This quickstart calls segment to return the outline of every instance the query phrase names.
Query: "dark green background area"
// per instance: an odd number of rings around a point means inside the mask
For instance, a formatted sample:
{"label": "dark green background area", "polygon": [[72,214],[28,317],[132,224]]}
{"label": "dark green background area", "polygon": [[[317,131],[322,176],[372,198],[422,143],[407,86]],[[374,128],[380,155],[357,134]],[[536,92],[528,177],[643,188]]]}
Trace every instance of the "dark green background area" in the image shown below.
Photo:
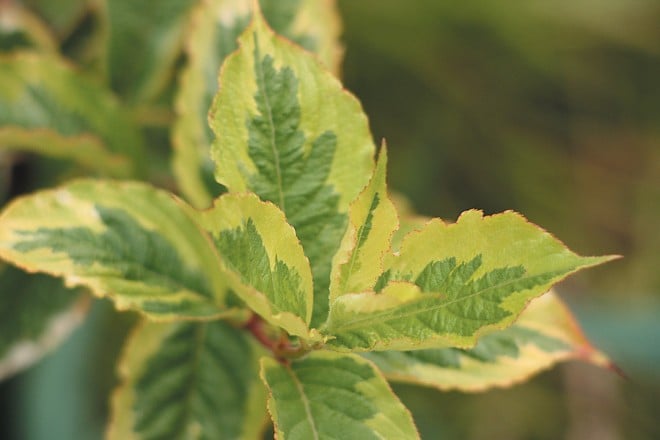
{"label": "dark green background area", "polygon": [[545,7],[538,2],[443,2],[420,0],[407,7],[394,0],[341,1],[347,49],[343,72],[345,84],[362,100],[376,139],[386,138],[389,149],[389,184],[406,195],[418,212],[453,220],[465,209],[480,208],[490,214],[513,208],[548,230],[581,255],[622,254],[626,258],[571,277],[559,287],[592,340],[612,356],[631,378],[627,382],[610,372],[574,363],[560,367],[516,388],[477,395],[429,391],[409,386],[396,388],[413,411],[424,438],[496,438],[519,439],[596,438],[612,434],[624,439],[650,439],[660,436],[660,428],[653,402],[660,398],[660,350],[656,341],[660,328],[660,233],[660,94],[660,5],[656,2],[592,1],[555,2]]}
{"label": "dark green background area", "polygon": [[[481,208],[489,214],[513,208],[548,230],[582,255],[621,254],[626,258],[569,278],[560,288],[593,341],[608,353],[629,376],[627,381],[609,371],[575,363],[558,367],[520,386],[481,394],[446,393],[409,386],[394,387],[412,411],[424,438],[473,439],[571,439],[615,437],[628,440],[660,438],[657,405],[660,394],[660,348],[658,344],[660,304],[660,118],[660,3],[654,0],[469,1],[339,0],[346,50],[343,75],[347,88],[360,98],[369,117],[375,140],[388,139],[390,187],[406,195],[419,213],[453,219],[464,209]],[[117,314],[106,302],[99,302],[85,324],[59,350],[38,365],[0,385],[0,439],[101,439],[107,409],[106,396],[113,383],[112,366],[132,315]],[[80,0],[24,0],[52,26],[63,52],[91,72],[98,74],[97,16]],[[15,163],[11,180],[6,166],[0,170],[8,184],[2,187],[3,197],[50,184],[77,172],[55,173],[55,166],[69,170],[68,164],[29,157]],[[160,185],[175,188],[169,169],[168,119],[154,119],[143,125],[155,171],[151,176]],[[167,115],[171,109],[175,71],[166,87],[152,103]],[[126,59],[125,63],[140,63],[140,59]]]}

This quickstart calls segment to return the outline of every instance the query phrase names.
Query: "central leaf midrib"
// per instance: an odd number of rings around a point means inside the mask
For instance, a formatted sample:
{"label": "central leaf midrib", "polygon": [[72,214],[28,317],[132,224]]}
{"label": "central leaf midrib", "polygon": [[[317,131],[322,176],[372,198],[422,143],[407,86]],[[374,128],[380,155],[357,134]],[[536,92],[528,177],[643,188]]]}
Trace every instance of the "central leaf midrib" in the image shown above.
{"label": "central leaf midrib", "polygon": [[[255,62],[255,65],[260,86],[263,91],[264,101],[267,113],[267,119],[269,123],[270,139],[270,147],[272,151],[275,163],[275,167],[279,200],[279,207],[286,213],[285,201],[284,200],[282,177],[279,154],[275,137],[275,126],[273,116],[272,108],[266,86],[263,69],[260,62]],[[255,34],[255,50],[259,59],[261,58],[259,51],[258,41]]]}
{"label": "central leaf midrib", "polygon": [[193,407],[193,402],[194,394],[199,393],[198,387],[200,382],[199,377],[199,366],[200,360],[204,346],[204,342],[206,337],[207,325],[205,324],[197,324],[195,331],[195,346],[192,355],[192,368],[190,381],[190,385],[186,394],[184,405],[186,409],[186,424],[190,423],[191,420],[195,418]]}
{"label": "central leaf midrib", "polygon": [[[489,290],[507,286],[517,282],[529,280],[533,278],[552,273],[553,272],[541,273],[543,274],[530,275],[526,277],[521,277],[510,281],[485,288],[468,295],[421,309],[407,312],[393,316],[386,316],[392,313],[393,309],[388,309],[384,311],[378,312],[363,318],[354,320],[346,324],[334,329],[338,333],[357,329],[365,327],[373,327],[369,323],[375,320],[379,322],[396,320],[397,319],[404,319],[412,316],[419,315],[441,309],[448,306],[483,294]],[[436,297],[440,298],[441,293],[436,294],[423,294],[420,300],[427,299],[431,297]]]}
{"label": "central leaf midrib", "polygon": [[[288,310],[282,310],[282,308],[278,305],[278,301],[279,297],[278,293],[276,290],[275,285],[274,268],[270,265],[270,260],[268,257],[268,279],[271,289],[272,294],[271,303],[271,309],[279,313],[284,312],[292,312]],[[276,268],[277,266],[277,256],[276,258]]]}
{"label": "central leaf midrib", "polygon": [[295,373],[290,366],[286,366],[285,368],[287,372],[290,376],[299,394],[300,394],[302,403],[305,411],[306,417],[308,419],[312,432],[314,436],[314,440],[319,440],[319,435],[311,410],[310,402],[304,390],[302,383],[298,379]]}

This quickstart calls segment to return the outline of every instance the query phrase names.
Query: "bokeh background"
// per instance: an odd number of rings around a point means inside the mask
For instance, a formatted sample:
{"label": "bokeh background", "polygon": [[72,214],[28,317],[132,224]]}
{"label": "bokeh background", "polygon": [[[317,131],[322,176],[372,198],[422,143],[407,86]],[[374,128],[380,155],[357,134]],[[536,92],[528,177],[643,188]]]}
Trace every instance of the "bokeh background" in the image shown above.
{"label": "bokeh background", "polygon": [[[370,119],[375,139],[387,139],[390,157],[389,185],[406,197],[418,213],[454,220],[464,209],[479,208],[490,214],[512,208],[553,233],[580,254],[622,254],[623,259],[572,277],[559,287],[593,343],[610,355],[627,377],[574,362],[560,366],[517,387],[480,394],[445,393],[400,385],[395,389],[412,411],[425,439],[660,439],[660,130],[660,2],[656,0],[450,1],[339,0],[346,49],[343,76],[346,87],[360,98]],[[113,387],[113,362],[133,316],[116,314],[109,304],[98,300],[87,320],[64,345],[37,365],[0,385],[0,438],[33,439],[100,439],[108,408],[104,397]],[[54,29],[64,54],[81,63],[89,58],[87,41],[94,38],[95,20],[93,2],[79,0],[25,1]],[[155,122],[146,136],[162,147],[163,165],[168,161],[167,126]],[[49,162],[38,162],[30,172],[50,166]],[[166,105],[171,97],[165,93],[161,99]]]}
{"label": "bokeh background", "polygon": [[561,366],[519,387],[480,395],[422,392],[410,387],[401,390],[426,438],[445,431],[447,438],[498,439],[660,439],[660,230],[660,2],[629,0],[487,1],[340,1],[345,25],[346,55],[343,80],[363,101],[376,138],[386,138],[390,152],[390,185],[407,196],[417,212],[454,220],[464,209],[479,208],[490,214],[513,208],[553,233],[577,252],[588,255],[615,253],[625,258],[573,277],[559,286],[592,341],[605,350],[627,374],[627,381],[610,372],[575,363]]}

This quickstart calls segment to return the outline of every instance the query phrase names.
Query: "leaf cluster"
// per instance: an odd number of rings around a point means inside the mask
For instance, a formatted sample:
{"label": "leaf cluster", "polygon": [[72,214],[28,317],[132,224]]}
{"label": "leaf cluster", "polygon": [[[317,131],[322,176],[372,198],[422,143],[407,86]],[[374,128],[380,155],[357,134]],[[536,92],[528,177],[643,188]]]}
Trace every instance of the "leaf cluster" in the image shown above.
{"label": "leaf cluster", "polygon": [[[33,152],[75,164],[98,178],[81,178],[13,200],[0,215],[0,257],[19,268],[62,278],[68,288],[81,287],[96,296],[110,298],[119,310],[138,311],[144,318],[129,341],[119,367],[123,383],[113,396],[108,438],[259,438],[269,414],[278,438],[418,438],[412,416],[389,387],[388,381],[402,381],[444,389],[474,391],[516,383],[560,360],[578,357],[604,366],[608,360],[588,343],[550,287],[575,271],[608,261],[611,257],[582,257],[514,211],[490,216],[475,210],[464,212],[454,224],[400,214],[386,189],[387,150],[384,144],[377,157],[366,117],[358,100],[344,89],[337,78],[340,49],[334,3],[300,0],[250,2],[246,0],[164,1],[152,34],[144,34],[143,15],[127,18],[137,7],[131,1],[108,2],[105,13],[110,32],[104,57],[106,80],[104,85],[66,64],[50,46],[30,51],[18,50],[0,57],[0,143],[6,151]],[[175,41],[183,41],[186,58],[174,92],[173,161],[178,195],[140,180],[158,181],[139,118],[155,118],[180,46]],[[39,43],[32,20],[19,21],[35,46]],[[126,65],[123,58],[140,49],[141,62]],[[14,363],[10,350],[2,366]]]}

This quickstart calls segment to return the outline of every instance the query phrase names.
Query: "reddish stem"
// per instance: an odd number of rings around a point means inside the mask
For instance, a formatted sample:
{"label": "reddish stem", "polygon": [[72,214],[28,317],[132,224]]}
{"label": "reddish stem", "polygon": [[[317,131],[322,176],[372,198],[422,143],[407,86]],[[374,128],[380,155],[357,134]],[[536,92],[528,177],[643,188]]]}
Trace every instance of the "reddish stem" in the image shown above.
{"label": "reddish stem", "polygon": [[245,328],[252,333],[252,334],[259,343],[274,354],[275,358],[282,362],[287,362],[287,358],[293,357],[300,352],[300,348],[292,345],[287,336],[283,333],[281,333],[278,339],[274,340],[269,337],[264,320],[255,314],[245,323]]}
{"label": "reddish stem", "polygon": [[245,325],[245,328],[248,329],[257,340],[260,343],[267,349],[272,351],[274,347],[273,341],[269,338],[265,331],[263,324],[263,321],[258,315],[254,314],[250,318]]}

